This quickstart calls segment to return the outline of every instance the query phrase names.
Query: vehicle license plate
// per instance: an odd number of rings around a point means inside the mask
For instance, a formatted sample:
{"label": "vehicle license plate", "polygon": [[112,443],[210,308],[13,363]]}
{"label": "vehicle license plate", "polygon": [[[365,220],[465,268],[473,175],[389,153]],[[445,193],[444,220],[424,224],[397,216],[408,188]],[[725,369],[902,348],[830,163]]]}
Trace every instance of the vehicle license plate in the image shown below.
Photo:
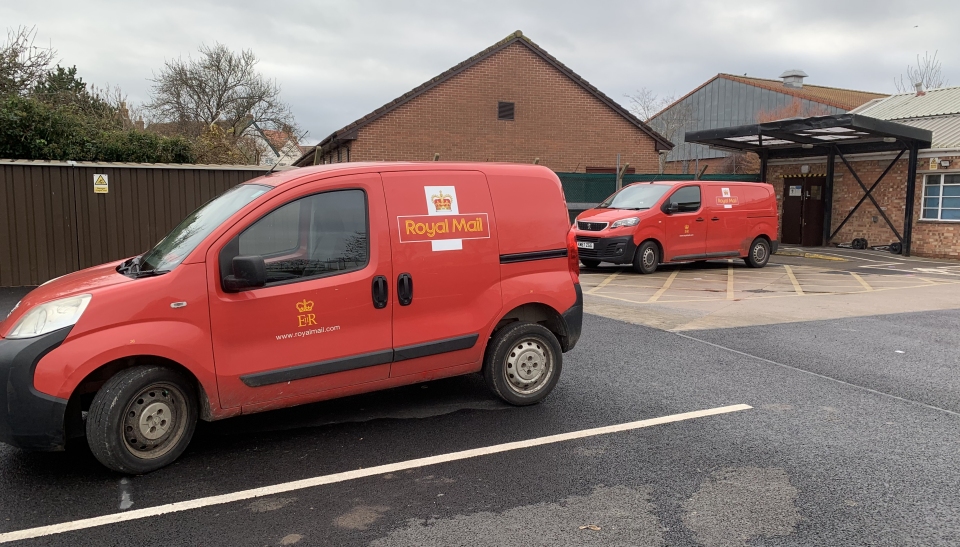
{"label": "vehicle license plate", "polygon": [[592,242],[588,242],[578,241],[577,244],[578,248],[590,249],[594,249],[594,243]]}

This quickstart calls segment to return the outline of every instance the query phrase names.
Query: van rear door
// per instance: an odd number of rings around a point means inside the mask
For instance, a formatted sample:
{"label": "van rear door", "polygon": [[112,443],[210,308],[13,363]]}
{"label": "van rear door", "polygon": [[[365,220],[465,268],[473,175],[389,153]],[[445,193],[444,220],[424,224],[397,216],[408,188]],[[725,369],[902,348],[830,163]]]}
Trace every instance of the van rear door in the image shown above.
{"label": "van rear door", "polygon": [[394,276],[390,285],[394,318],[393,325],[394,361],[390,373],[392,377],[414,374],[445,367],[477,362],[482,358],[490,323],[498,316],[501,306],[499,249],[496,224],[487,181],[483,173],[472,171],[405,171],[382,173],[391,231],[391,246]]}

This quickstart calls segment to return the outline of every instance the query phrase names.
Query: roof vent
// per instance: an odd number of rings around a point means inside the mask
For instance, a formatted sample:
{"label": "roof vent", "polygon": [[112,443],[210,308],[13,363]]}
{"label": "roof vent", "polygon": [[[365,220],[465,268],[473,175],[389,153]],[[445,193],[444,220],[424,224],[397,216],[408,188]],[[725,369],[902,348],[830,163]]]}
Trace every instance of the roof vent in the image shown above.
{"label": "roof vent", "polygon": [[809,76],[804,71],[797,69],[789,70],[782,73],[779,77],[782,78],[785,87],[799,89],[803,87],[803,79]]}
{"label": "roof vent", "polygon": [[923,88],[923,84],[922,82],[918,82],[914,84],[915,86],[916,92],[916,96],[922,96],[926,94]]}

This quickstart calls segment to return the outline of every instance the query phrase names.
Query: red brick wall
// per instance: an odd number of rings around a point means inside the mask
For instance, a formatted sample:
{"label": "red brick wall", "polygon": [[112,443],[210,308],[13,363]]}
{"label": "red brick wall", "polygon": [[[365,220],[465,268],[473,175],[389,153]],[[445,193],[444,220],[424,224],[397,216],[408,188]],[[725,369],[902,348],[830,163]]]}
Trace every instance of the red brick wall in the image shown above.
{"label": "red brick wall", "polygon": [[[939,158],[952,161],[949,170],[937,171],[925,171],[929,164],[929,158],[920,158],[916,183],[916,197],[914,207],[914,223],[912,241],[912,255],[936,258],[960,258],[960,223],[943,222],[920,220],[924,173],[956,173],[960,162],[960,157],[943,157]],[[830,243],[850,242],[855,238],[866,238],[870,245],[884,245],[898,240],[868,198],[848,221]],[[903,234],[903,228],[908,161],[905,157],[895,165],[871,194],[899,232]],[[865,193],[843,163],[837,159],[835,170],[831,231],[837,227]],[[769,166],[767,181],[773,183],[782,215],[782,196],[784,188],[784,175],[800,174],[801,164],[809,165],[811,175],[817,174],[822,175],[826,172],[826,161]],[[870,188],[892,159],[850,161],[863,183]]]}
{"label": "red brick wall", "polygon": [[[436,152],[442,161],[489,161],[531,163],[538,157],[541,164],[557,171],[583,172],[586,166],[615,166],[617,153],[621,154],[621,161],[643,173],[657,173],[658,157],[653,139],[521,44],[513,44],[362,128],[357,139],[350,144],[350,161],[432,160]],[[515,102],[515,119],[510,121],[497,120],[497,101]]]}

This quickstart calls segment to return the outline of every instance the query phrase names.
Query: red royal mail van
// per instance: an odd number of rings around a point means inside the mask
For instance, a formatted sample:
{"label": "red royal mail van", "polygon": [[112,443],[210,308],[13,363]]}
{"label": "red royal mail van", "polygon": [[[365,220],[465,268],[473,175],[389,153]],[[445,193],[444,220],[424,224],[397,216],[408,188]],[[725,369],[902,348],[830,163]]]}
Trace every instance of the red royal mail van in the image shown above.
{"label": "red royal mail van", "polygon": [[646,274],[654,273],[659,263],[693,261],[723,258],[743,258],[748,265],[757,268],[765,266],[771,253],[777,250],[778,207],[772,185],[763,183],[702,181],[634,183],[621,189],[595,208],[585,211],[578,216],[574,226],[580,260],[586,267],[596,267],[602,262],[632,265],[635,271]]}
{"label": "red royal mail van", "polygon": [[68,438],[85,435],[92,452],[107,468],[138,474],[162,467],[178,457],[190,441],[197,419],[213,420],[479,371],[497,396],[514,405],[536,404],[554,389],[561,371],[562,353],[574,348],[581,331],[582,307],[577,250],[559,180],[551,170],[533,165],[414,163],[355,163],[299,169],[265,176],[237,186],[194,212],[152,249],[139,256],[73,273],[50,281],[29,293],[0,325],[0,441],[28,449],[61,450]]}

